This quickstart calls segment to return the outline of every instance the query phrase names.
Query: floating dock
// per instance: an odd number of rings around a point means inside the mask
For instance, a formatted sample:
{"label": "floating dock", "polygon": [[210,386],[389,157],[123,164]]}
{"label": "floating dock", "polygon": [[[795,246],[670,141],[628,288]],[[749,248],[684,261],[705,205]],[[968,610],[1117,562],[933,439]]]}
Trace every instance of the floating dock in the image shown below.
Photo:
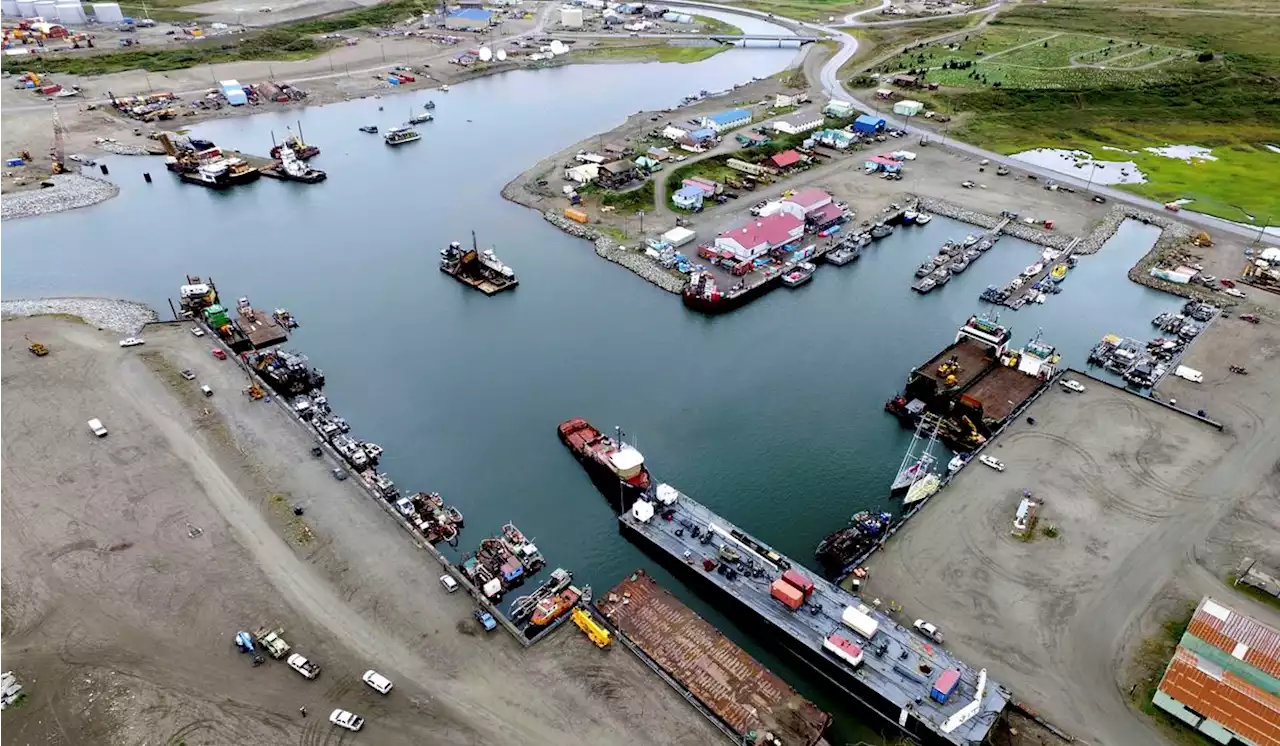
{"label": "floating dock", "polygon": [[[982,671],[974,670],[933,643],[863,603],[861,599],[821,578],[676,490],[666,488],[663,501],[642,499],[619,517],[621,532],[672,568],[733,603],[767,630],[769,640],[779,642],[864,706],[911,737],[933,745],[966,746],[984,741],[1009,701],[1009,694]],[[774,586],[789,576],[809,589],[785,604]],[[698,662],[683,664],[707,667],[708,661],[700,654]],[[646,634],[660,632],[660,625]]]}
{"label": "floating dock", "polygon": [[287,330],[277,321],[271,313],[258,311],[249,304],[248,299],[241,297],[237,303],[238,327],[248,338],[253,348],[259,350],[283,343],[288,340]]}
{"label": "floating dock", "polygon": [[672,685],[699,705],[702,711],[738,743],[774,743],[769,735],[785,746],[816,746],[832,718],[805,698],[655,582],[640,569],[595,602],[596,609],[618,632],[621,640],[648,663],[658,668]]}

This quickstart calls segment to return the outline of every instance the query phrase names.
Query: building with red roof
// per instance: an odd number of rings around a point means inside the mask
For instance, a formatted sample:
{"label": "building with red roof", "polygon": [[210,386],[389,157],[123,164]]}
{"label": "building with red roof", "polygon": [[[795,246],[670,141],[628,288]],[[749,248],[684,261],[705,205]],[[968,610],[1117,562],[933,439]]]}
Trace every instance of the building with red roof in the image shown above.
{"label": "building with red roof", "polygon": [[759,218],[745,225],[720,234],[715,241],[715,245],[718,250],[731,252],[738,261],[747,261],[763,255],[773,249],[793,242],[801,238],[804,232],[804,220],[786,212]]}
{"label": "building with red roof", "polygon": [[1223,744],[1242,743],[1258,746],[1280,746],[1280,631],[1266,624],[1206,597],[1199,604],[1154,695],[1153,703],[1210,738]]}
{"label": "building with red roof", "polygon": [[774,166],[780,169],[785,169],[799,164],[802,160],[802,156],[794,150],[786,150],[772,156],[770,160]]}

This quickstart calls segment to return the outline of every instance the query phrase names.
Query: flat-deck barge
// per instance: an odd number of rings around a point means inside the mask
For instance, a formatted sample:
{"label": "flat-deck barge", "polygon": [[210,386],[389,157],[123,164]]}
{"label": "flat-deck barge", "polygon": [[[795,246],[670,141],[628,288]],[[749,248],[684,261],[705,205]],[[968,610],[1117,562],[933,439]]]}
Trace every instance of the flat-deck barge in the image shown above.
{"label": "flat-deck barge", "polygon": [[272,313],[260,312],[253,308],[246,297],[240,297],[237,302],[237,314],[239,318],[238,326],[250,341],[254,349],[261,350],[285,342],[288,338],[287,331],[275,318]]}
{"label": "flat-deck barge", "polygon": [[806,699],[654,581],[639,569],[595,602],[596,609],[616,629],[625,644],[663,672],[686,696],[691,696],[717,725],[730,732],[736,743],[774,743],[770,736],[785,746],[816,746],[832,718]]}
{"label": "flat-deck barge", "polygon": [[997,318],[975,315],[967,320],[959,329],[953,342],[923,365],[910,371],[903,394],[888,402],[886,410],[902,419],[904,423],[914,428],[920,416],[925,413],[947,414],[955,402],[967,388],[998,364],[999,358],[1007,352],[1012,335],[1011,330],[1000,325]]}
{"label": "flat-deck barge", "polygon": [[[824,580],[676,490],[663,484],[663,500],[654,496],[641,499],[619,517],[621,532],[675,570],[714,590],[767,629],[768,634],[867,708],[922,742],[957,746],[982,743],[1010,699],[1007,691],[933,643],[863,603],[860,598]],[[774,589],[788,570],[808,587],[801,599]],[[791,604],[778,599],[779,594],[791,600]]]}

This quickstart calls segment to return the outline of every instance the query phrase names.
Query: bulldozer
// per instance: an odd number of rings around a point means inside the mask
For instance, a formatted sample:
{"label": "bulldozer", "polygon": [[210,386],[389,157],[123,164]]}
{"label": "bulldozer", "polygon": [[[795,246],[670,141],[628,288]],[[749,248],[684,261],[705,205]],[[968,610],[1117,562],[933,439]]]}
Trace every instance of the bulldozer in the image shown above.
{"label": "bulldozer", "polygon": [[32,342],[28,348],[31,353],[38,357],[42,357],[49,354],[48,348],[43,344],[39,342]]}
{"label": "bulldozer", "polygon": [[938,366],[938,374],[948,380],[950,386],[954,381],[960,370],[959,360],[955,357],[951,357]]}
{"label": "bulldozer", "polygon": [[1207,232],[1199,232],[1192,240],[1193,245],[1200,247],[1210,247],[1214,245],[1210,236]]}

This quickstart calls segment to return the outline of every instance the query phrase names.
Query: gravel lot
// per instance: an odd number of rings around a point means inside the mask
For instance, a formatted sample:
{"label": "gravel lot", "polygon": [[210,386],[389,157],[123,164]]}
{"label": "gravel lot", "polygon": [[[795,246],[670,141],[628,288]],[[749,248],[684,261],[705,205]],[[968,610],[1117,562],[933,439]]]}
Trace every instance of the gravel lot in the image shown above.
{"label": "gravel lot", "polygon": [[[1090,743],[1134,746],[1163,743],[1161,736],[1127,705],[1119,683],[1132,650],[1173,607],[1165,596],[1176,583],[1175,595],[1233,594],[1195,561],[1197,549],[1213,533],[1216,543],[1230,542],[1233,526],[1248,522],[1252,545],[1280,542],[1275,529],[1250,523],[1249,516],[1276,504],[1275,457],[1280,451],[1280,403],[1266,390],[1275,384],[1251,376],[1246,390],[1206,372],[1205,407],[1227,422],[1223,433],[1141,398],[1086,379],[1084,395],[1052,390],[1030,409],[1038,424],[1017,423],[989,451],[1008,465],[1002,474],[978,465],[968,468],[870,563],[869,595],[901,604],[906,622],[921,616],[940,625],[948,633],[948,646],[967,659],[986,662],[993,676],[1055,724]],[[1039,525],[1059,527],[1060,536],[1023,542],[1010,536],[1011,520],[1025,488],[1044,499]],[[1226,354],[1251,345],[1217,329],[1193,347],[1193,356]],[[1249,330],[1274,341],[1274,326]]]}
{"label": "gravel lot", "polygon": [[[212,359],[206,340],[193,337],[184,325],[150,325],[145,347],[121,349],[113,336],[61,318],[6,320],[3,359],[7,400],[3,413],[3,621],[5,661],[31,693],[28,705],[5,715],[5,744],[163,744],[346,743],[324,719],[329,708],[342,706],[370,719],[360,738],[375,744],[641,743],[706,744],[720,738],[715,730],[630,655],[598,651],[570,625],[527,652],[504,634],[479,635],[464,595],[447,595],[436,581],[439,571],[379,507],[349,482],[334,482],[326,464],[309,457],[310,439],[278,408],[240,395],[246,380],[233,363]],[[254,670],[231,646],[233,632],[267,623],[284,625],[290,643],[325,667],[318,681],[307,682],[276,661]],[[396,681],[396,690],[384,699],[359,683],[358,675],[372,666]],[[90,417],[102,418],[111,435],[95,440],[84,425]],[[26,352],[26,337],[48,344],[51,355],[38,359]],[[191,367],[199,378],[186,383],[175,372]],[[301,522],[287,508],[291,503],[307,507]],[[197,383],[211,385],[213,398],[198,396]],[[304,704],[313,716],[303,720],[296,709]]]}

